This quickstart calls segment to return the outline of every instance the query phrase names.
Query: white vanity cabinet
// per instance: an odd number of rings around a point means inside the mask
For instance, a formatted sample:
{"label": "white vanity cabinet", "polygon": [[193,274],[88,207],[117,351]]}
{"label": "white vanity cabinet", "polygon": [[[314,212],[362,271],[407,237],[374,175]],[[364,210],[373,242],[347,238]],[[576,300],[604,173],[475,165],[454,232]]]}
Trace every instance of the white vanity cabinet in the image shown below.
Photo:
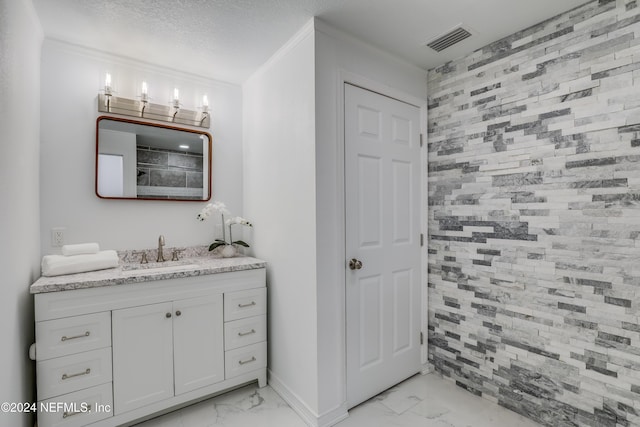
{"label": "white vanity cabinet", "polygon": [[38,427],[79,426],[112,427],[131,424],[255,380],[262,386],[266,385],[266,300],[265,271],[263,267],[221,273],[71,290],[35,293],[36,324],[36,365],[38,402],[68,403],[66,410],[38,411]]}
{"label": "white vanity cabinet", "polygon": [[261,366],[266,366],[266,287],[248,290],[226,293],[224,300],[225,373],[225,377],[232,377],[237,376]]}
{"label": "white vanity cabinet", "polygon": [[223,312],[222,293],[204,297],[116,310],[112,312],[114,400],[115,414],[122,413],[224,380]]}
{"label": "white vanity cabinet", "polygon": [[[36,337],[42,337],[37,344],[36,382],[39,410],[44,405],[50,411],[39,411],[38,427],[56,426],[78,427],[112,417],[111,312],[103,312],[53,319],[36,322]],[[95,411],[99,404],[101,411]]]}

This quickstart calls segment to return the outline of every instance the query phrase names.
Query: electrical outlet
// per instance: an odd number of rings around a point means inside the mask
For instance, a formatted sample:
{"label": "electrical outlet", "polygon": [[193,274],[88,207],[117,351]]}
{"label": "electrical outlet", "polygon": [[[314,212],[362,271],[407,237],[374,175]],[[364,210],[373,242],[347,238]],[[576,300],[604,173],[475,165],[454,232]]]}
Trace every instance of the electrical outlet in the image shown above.
{"label": "electrical outlet", "polygon": [[51,229],[51,246],[54,247],[60,247],[64,245],[64,238],[65,228],[60,227],[56,227]]}

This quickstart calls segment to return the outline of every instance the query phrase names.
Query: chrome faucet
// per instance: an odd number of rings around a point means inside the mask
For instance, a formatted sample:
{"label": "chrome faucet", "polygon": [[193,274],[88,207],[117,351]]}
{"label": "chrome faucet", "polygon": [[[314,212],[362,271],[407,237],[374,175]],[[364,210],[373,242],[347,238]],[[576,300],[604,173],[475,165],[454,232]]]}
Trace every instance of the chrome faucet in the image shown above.
{"label": "chrome faucet", "polygon": [[163,254],[163,247],[165,244],[165,240],[163,235],[160,235],[158,241],[157,260],[157,262],[165,262],[165,260]]}

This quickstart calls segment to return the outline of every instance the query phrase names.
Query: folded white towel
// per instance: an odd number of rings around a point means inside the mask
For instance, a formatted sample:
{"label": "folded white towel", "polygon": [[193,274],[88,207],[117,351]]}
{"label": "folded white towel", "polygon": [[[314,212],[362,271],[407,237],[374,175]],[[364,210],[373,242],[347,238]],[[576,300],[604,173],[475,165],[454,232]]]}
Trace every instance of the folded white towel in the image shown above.
{"label": "folded white towel", "polygon": [[72,256],[52,255],[47,255],[43,257],[41,267],[43,276],[54,276],[84,272],[117,267],[119,263],[119,259],[116,251],[112,250],[107,250],[92,254],[84,254]]}
{"label": "folded white towel", "polygon": [[99,247],[98,243],[85,243],[81,244],[63,245],[62,248],[62,255],[69,256],[85,254],[95,254],[99,252]]}

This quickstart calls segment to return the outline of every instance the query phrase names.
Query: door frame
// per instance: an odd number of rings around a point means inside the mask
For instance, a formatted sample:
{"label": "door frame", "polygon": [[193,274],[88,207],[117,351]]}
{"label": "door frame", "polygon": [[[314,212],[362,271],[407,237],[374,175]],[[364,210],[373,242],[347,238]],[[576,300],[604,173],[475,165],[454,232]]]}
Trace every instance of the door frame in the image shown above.
{"label": "door frame", "polygon": [[425,146],[421,148],[420,171],[420,223],[421,231],[424,235],[424,244],[421,248],[420,278],[422,299],[421,304],[421,332],[424,338],[424,342],[421,346],[421,372],[425,374],[430,372],[431,368],[428,364],[428,353],[427,349],[428,337],[428,277],[427,273],[428,263],[428,236],[427,232],[428,214],[428,188],[426,184],[428,176],[428,168],[424,167],[428,160],[427,137],[427,100],[415,96],[354,73],[344,70],[339,70],[337,82],[336,128],[337,154],[337,178],[336,191],[338,211],[341,217],[338,223],[340,227],[338,231],[341,243],[340,250],[344,270],[340,277],[340,284],[343,290],[341,294],[342,301],[343,331],[343,358],[342,362],[343,376],[343,395],[346,403],[347,390],[346,323],[346,228],[345,177],[345,111],[344,107],[345,95],[344,84],[350,84],[361,88],[417,107],[420,111],[420,132],[423,136]]}

